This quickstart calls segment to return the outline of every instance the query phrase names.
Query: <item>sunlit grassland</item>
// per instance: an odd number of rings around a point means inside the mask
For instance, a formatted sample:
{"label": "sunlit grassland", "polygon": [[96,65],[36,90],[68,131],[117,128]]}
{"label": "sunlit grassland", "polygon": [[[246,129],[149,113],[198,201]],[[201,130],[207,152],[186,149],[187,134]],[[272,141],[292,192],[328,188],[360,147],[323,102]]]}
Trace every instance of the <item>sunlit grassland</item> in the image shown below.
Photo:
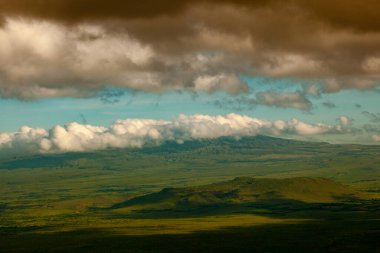
{"label": "sunlit grassland", "polygon": [[[246,236],[257,233],[257,239],[268,231],[264,228],[288,227],[301,238],[305,229],[316,238],[320,235],[312,228],[335,232],[345,238],[355,237],[356,233],[364,236],[376,234],[379,218],[380,180],[380,146],[338,145],[292,141],[259,136],[255,138],[246,138],[239,140],[225,139],[189,142],[182,145],[170,143],[163,146],[132,150],[128,149],[99,151],[91,153],[78,153],[28,157],[21,157],[0,161],[0,234],[5,242],[16,247],[17,241],[25,239],[38,248],[38,244],[34,245],[32,238],[57,238],[52,241],[53,245],[58,237],[69,238],[83,231],[101,231],[92,239],[114,235],[131,236],[194,234],[240,229]],[[309,192],[299,193],[303,183],[291,189],[281,189],[281,197],[298,201],[288,203],[264,201],[259,197],[256,203],[254,198],[247,202],[246,196],[257,195],[260,188],[253,192],[244,192],[236,198],[221,204],[217,202],[202,206],[210,200],[208,195],[192,195],[185,200],[195,205],[176,206],[183,200],[182,194],[167,202],[145,203],[115,207],[138,197],[160,192],[164,188],[188,188],[211,191],[210,185],[231,180],[236,177],[252,177],[263,180],[265,187],[278,187],[279,183],[273,179],[296,178],[328,178],[342,185],[327,184],[310,188]],[[339,201],[328,195],[329,192],[351,195],[344,186],[351,188],[357,199]],[[283,232],[275,236],[280,240],[291,241],[293,237]],[[227,191],[235,186],[226,184],[221,189]],[[89,238],[85,236],[77,242],[79,246]],[[58,243],[65,253],[63,243]],[[29,242],[25,242],[25,249],[29,247]],[[325,243],[329,241],[329,237],[324,237]],[[141,246],[139,238],[136,243]]]}

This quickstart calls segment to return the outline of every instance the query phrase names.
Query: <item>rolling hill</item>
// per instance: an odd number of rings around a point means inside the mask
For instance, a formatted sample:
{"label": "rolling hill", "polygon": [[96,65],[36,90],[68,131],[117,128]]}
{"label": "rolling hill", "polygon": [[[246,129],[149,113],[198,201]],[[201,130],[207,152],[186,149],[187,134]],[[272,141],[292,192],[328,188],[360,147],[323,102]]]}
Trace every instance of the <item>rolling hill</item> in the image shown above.
{"label": "rolling hill", "polygon": [[304,177],[296,178],[276,179],[243,177],[238,177],[232,180],[202,186],[178,188],[166,188],[158,192],[137,197],[115,205],[113,207],[114,209],[134,206],[150,208],[175,208],[185,208],[200,207],[220,205],[229,205],[249,203],[259,203],[263,202],[268,203],[291,202],[316,203],[334,203],[346,200],[359,199],[361,194],[349,187],[331,180],[322,178],[310,178]]}

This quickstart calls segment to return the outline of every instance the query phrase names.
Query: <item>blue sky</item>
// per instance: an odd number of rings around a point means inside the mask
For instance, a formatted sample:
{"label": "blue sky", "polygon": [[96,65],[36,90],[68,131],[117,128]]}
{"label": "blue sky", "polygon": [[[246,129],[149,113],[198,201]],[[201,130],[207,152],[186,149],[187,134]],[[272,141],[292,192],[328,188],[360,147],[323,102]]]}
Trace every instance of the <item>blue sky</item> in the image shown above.
{"label": "blue sky", "polygon": [[[125,13],[115,16],[111,12],[93,16],[90,9],[80,9],[77,19],[66,22],[60,7],[48,2],[54,10],[48,18],[44,15],[47,8],[25,16],[22,6],[15,6],[15,10],[21,8],[19,12],[3,13],[0,34],[0,148],[10,149],[31,144],[38,152],[66,149],[66,139],[72,140],[71,148],[78,150],[85,144],[91,147],[97,141],[104,143],[107,133],[114,133],[116,138],[130,138],[122,131],[111,131],[117,119],[163,119],[175,123],[180,114],[190,115],[201,114],[206,116],[199,130],[206,129],[212,137],[216,127],[222,137],[225,131],[235,134],[264,134],[271,130],[274,135],[339,142],[380,143],[380,46],[380,29],[366,23],[356,26],[362,21],[340,12],[338,20],[346,21],[337,25],[336,20],[314,10],[314,5],[305,5],[304,1],[292,1],[294,9],[282,4],[254,5],[240,1],[223,4],[210,1],[210,7],[196,2],[183,6],[174,12],[164,7],[157,16],[148,11],[138,19]],[[140,134],[156,140],[159,134],[171,139],[158,123],[153,127],[150,121],[144,121]],[[190,118],[183,122],[189,138],[193,133],[188,131],[200,118]],[[236,117],[206,117],[234,113]],[[362,11],[364,18],[369,10],[366,6]],[[347,9],[340,6],[331,13]],[[105,126],[104,131],[91,126]],[[243,128],[235,132],[236,124]],[[64,139],[62,132],[69,134]],[[329,2],[325,7],[333,8]],[[272,127],[265,125],[266,119]],[[77,122],[87,126],[71,124]],[[142,121],[132,121],[139,125]]]}
{"label": "blue sky", "polygon": [[[337,119],[343,115],[353,118],[353,124],[358,127],[369,122],[369,118],[361,112],[379,113],[379,105],[380,93],[366,90],[347,90],[334,93],[323,94],[319,97],[311,97],[310,100],[313,104],[313,108],[309,111],[304,111],[292,108],[280,108],[261,105],[257,105],[251,108],[243,108],[237,111],[232,108],[221,108],[212,103],[216,100],[223,101],[223,98],[239,97],[239,95],[232,96],[223,92],[209,93],[200,92],[196,93],[187,91],[154,93],[138,92],[125,89],[117,89],[118,95],[109,98],[106,102],[103,95],[116,90],[108,87],[108,92],[100,92],[97,97],[87,98],[54,98],[29,101],[22,101],[14,99],[0,99],[0,105],[1,109],[0,114],[1,121],[0,132],[12,132],[17,131],[19,127],[24,126],[48,128],[58,124],[62,125],[71,122],[87,123],[93,125],[109,126],[116,119],[136,118],[157,119],[172,119],[181,114],[195,114],[224,115],[232,112],[269,120],[288,120],[294,118],[311,123],[335,124]],[[290,80],[274,80],[259,78],[251,78],[245,77],[244,79],[249,84],[252,96],[257,92],[272,89],[291,92],[302,88],[297,83],[289,84]],[[328,108],[321,104],[327,101],[334,103],[336,107]]]}

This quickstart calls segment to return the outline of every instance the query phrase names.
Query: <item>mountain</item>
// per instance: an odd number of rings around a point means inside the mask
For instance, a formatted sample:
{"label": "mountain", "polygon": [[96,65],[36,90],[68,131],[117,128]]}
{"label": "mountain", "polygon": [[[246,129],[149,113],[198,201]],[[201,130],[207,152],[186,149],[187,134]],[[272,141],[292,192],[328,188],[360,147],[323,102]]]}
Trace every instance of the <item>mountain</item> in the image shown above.
{"label": "mountain", "polygon": [[380,146],[352,145],[338,145],[320,142],[312,142],[300,141],[263,136],[254,137],[209,139],[188,141],[182,144],[174,142],[168,142],[158,146],[149,146],[138,149],[116,149],[79,153],[72,153],[16,157],[6,160],[0,160],[0,178],[6,179],[8,170],[13,170],[11,184],[15,178],[24,182],[33,183],[32,178],[49,179],[47,182],[53,187],[65,180],[64,185],[70,185],[69,189],[84,187],[82,179],[91,179],[92,183],[85,181],[87,185],[86,189],[107,193],[122,194],[127,188],[130,193],[137,194],[154,192],[166,187],[192,186],[222,181],[241,176],[251,176],[258,178],[323,177],[354,186],[358,189],[375,193],[379,193],[380,174]]}
{"label": "mountain", "polygon": [[134,206],[145,207],[177,208],[186,207],[198,207],[214,205],[236,204],[262,202],[293,202],[316,203],[327,203],[338,202],[342,200],[354,199],[359,198],[359,194],[354,190],[349,187],[331,180],[322,178],[311,178],[303,177],[297,178],[275,179],[244,177],[238,177],[232,180],[200,186],[179,188],[166,188],[158,192],[134,198],[113,206],[114,209]]}
{"label": "mountain", "polygon": [[105,159],[116,158],[121,155],[151,155],[155,154],[160,155],[165,155],[169,154],[174,155],[197,151],[208,155],[212,155],[217,153],[232,152],[237,152],[250,153],[253,149],[257,155],[268,150],[283,150],[284,148],[290,151],[293,150],[316,148],[327,146],[331,144],[319,142],[309,142],[286,139],[272,137],[268,136],[258,135],[259,136],[238,138],[228,137],[223,137],[215,139],[192,140],[179,144],[173,141],[169,141],[160,145],[152,145],[141,148],[132,148],[110,149],[97,151],[81,152],[71,152],[60,154],[46,154],[25,156],[21,154],[12,158],[0,160],[0,168],[14,169],[23,168],[35,168],[61,166],[68,164],[72,161],[76,161],[82,159],[101,160]]}

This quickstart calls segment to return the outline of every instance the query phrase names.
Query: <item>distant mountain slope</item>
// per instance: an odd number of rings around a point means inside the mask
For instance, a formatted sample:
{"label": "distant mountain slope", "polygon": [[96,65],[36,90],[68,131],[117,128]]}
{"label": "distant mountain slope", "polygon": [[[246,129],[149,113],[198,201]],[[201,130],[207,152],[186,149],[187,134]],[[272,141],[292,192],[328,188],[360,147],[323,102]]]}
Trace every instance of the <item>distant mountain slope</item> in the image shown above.
{"label": "distant mountain slope", "polygon": [[178,154],[199,151],[210,154],[229,152],[240,152],[249,153],[253,150],[258,154],[269,149],[274,149],[281,150],[286,147],[289,150],[318,148],[322,146],[331,145],[327,143],[317,142],[309,142],[286,139],[272,137],[268,136],[258,135],[259,136],[238,138],[228,137],[223,137],[215,139],[210,139],[187,141],[182,144],[174,142],[167,142],[160,145],[147,146],[142,148],[134,148],[112,149],[88,152],[84,152],[57,154],[45,154],[30,156],[25,156],[21,154],[10,159],[0,160],[0,168],[14,169],[21,168],[36,168],[56,166],[63,166],[68,163],[82,159],[104,160],[103,158],[116,160],[121,155],[155,155]]}
{"label": "distant mountain slope", "polygon": [[[308,177],[322,177],[345,183],[375,194],[380,193],[380,146],[356,145],[338,145],[319,142],[311,142],[291,140],[259,135],[254,137],[233,138],[229,137],[188,141],[182,144],[174,142],[168,142],[158,146],[149,146],[139,149],[112,149],[83,153],[70,153],[22,157],[22,155],[6,160],[0,160],[0,182],[6,180],[7,170],[19,170],[11,172],[17,174],[19,178],[26,182],[32,177],[41,178],[48,178],[53,185],[61,179],[56,174],[63,174],[65,178],[74,177],[68,184],[75,183],[78,177],[91,178],[92,182],[101,182],[101,191],[118,193],[127,187],[131,191],[143,193],[156,191],[165,187],[177,187],[211,183],[241,176],[265,177],[271,178]],[[104,183],[104,175],[107,175],[108,183]],[[95,189],[95,183],[88,185]],[[84,186],[78,183],[78,187]]]}
{"label": "distant mountain slope", "polygon": [[357,192],[349,187],[328,179],[320,178],[309,178],[267,179],[263,178],[259,179],[248,177],[238,177],[229,181],[194,187],[180,188],[166,188],[158,192],[131,199],[125,202],[117,204],[112,208],[120,208],[132,206],[157,206],[169,208],[174,207],[204,206],[222,204],[235,204],[259,202],[281,201],[298,201],[308,203],[323,203],[338,202],[339,200],[346,199],[359,198]]}

